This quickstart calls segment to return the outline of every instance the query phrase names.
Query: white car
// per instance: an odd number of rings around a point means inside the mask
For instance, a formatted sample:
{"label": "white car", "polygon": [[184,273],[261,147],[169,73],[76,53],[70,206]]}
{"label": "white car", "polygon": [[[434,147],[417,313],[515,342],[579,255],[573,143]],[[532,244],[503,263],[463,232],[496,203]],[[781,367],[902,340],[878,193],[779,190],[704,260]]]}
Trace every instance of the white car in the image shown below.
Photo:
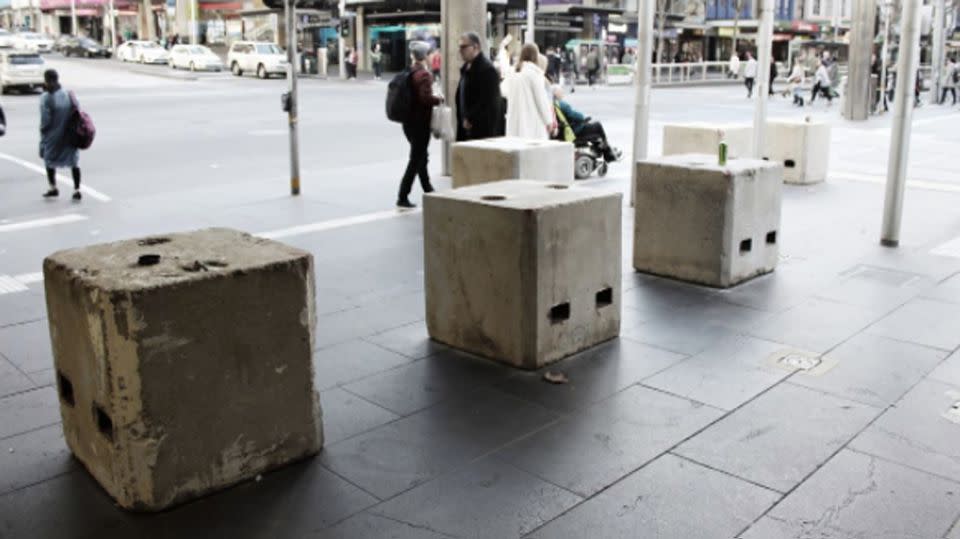
{"label": "white car", "polygon": [[51,39],[41,34],[33,32],[22,32],[14,35],[14,48],[20,50],[42,53],[47,53],[53,50],[54,41]]}
{"label": "white car", "polygon": [[42,89],[44,81],[45,62],[39,53],[30,51],[5,50],[0,52],[0,91],[5,94],[12,88],[31,90]]}
{"label": "white car", "polygon": [[0,48],[13,48],[15,44],[14,34],[5,29],[0,28]]}
{"label": "white car", "polygon": [[124,62],[137,62],[145,64],[167,64],[169,60],[169,53],[157,43],[150,41],[128,41],[117,47],[117,58]]}
{"label": "white car", "polygon": [[248,71],[256,73],[259,78],[265,79],[273,75],[287,76],[288,63],[285,52],[275,44],[266,42],[258,42],[240,41],[233,44],[227,56],[227,62],[233,74],[239,76]]}
{"label": "white car", "polygon": [[171,68],[175,69],[179,68],[188,69],[192,71],[203,70],[221,71],[224,67],[222,60],[207,47],[199,45],[175,45],[170,52],[169,64]]}

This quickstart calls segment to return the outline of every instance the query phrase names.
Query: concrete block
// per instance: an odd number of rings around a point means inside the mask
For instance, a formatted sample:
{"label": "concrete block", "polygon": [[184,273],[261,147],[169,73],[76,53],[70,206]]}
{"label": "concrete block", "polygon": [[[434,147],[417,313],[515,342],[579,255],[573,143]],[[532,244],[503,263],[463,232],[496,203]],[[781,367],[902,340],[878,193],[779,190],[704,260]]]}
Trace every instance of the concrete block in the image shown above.
{"label": "concrete block", "polygon": [[424,197],[425,270],[427,325],[430,336],[439,342],[525,369],[534,369],[617,336],[620,328],[621,257],[621,195],[575,186],[527,181],[506,181],[479,185]]}
{"label": "concrete block", "polygon": [[702,123],[681,123],[677,124],[665,124],[663,130],[663,156],[695,153],[712,155],[716,158],[721,140],[726,141],[728,148],[728,159],[749,157],[751,153],[751,147],[752,125],[745,123],[722,124]]}
{"label": "concrete block", "polygon": [[784,168],[784,182],[791,184],[810,184],[822,182],[826,179],[830,149],[830,125],[822,121],[811,121],[792,119],[769,120],[764,147],[764,157],[782,164]]}
{"label": "concrete block", "polygon": [[572,143],[548,140],[529,140],[513,137],[500,137],[473,141],[454,143],[452,153],[452,187],[457,188],[489,182],[521,178],[556,183],[572,183],[574,179],[574,147]]}
{"label": "concrete block", "polygon": [[123,509],[157,511],[228,486],[282,465],[316,454],[322,446],[321,410],[313,382],[312,354],[315,323],[313,265],[311,254],[274,242],[225,228],[112,243],[58,252],[44,260],[46,298],[64,433],[71,451]]}
{"label": "concrete block", "polygon": [[781,209],[782,167],[778,164],[760,160],[742,159],[731,161],[725,167],[718,166],[715,155],[686,154],[642,161],[637,164],[637,183],[635,197],[634,268],[640,271],[717,287],[728,287],[758,275],[773,271],[777,263]]}

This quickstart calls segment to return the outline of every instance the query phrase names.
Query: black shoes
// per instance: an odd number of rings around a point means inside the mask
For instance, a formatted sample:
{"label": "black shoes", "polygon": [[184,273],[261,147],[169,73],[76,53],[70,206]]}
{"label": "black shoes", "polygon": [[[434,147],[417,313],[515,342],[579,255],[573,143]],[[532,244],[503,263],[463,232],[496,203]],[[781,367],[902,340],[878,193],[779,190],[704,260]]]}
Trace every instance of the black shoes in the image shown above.
{"label": "black shoes", "polygon": [[404,200],[398,200],[396,204],[398,208],[407,209],[411,209],[416,208],[416,205],[412,203],[408,200],[406,199],[402,199]]}
{"label": "black shoes", "polygon": [[78,190],[74,192],[74,194],[72,196],[72,200],[76,201],[80,201],[82,198],[81,192]]}
{"label": "black shoes", "polygon": [[44,199],[45,198],[51,198],[58,197],[59,193],[58,189],[54,188],[50,188],[48,191],[43,194]]}

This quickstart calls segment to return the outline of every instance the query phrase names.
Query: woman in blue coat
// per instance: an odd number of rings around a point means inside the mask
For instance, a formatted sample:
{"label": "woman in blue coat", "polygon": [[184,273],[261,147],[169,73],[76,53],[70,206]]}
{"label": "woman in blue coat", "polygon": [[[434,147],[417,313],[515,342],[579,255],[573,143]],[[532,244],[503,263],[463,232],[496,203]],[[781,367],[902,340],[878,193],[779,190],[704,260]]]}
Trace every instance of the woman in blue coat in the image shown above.
{"label": "woman in blue coat", "polygon": [[44,161],[50,188],[43,196],[48,198],[60,196],[56,184],[56,168],[71,168],[75,191],[72,200],[81,201],[80,185],[81,173],[78,164],[79,152],[70,133],[71,121],[75,108],[72,96],[60,86],[58,73],[51,69],[44,72],[45,92],[40,99],[40,112],[41,116],[40,131],[41,135],[40,148],[40,156]]}

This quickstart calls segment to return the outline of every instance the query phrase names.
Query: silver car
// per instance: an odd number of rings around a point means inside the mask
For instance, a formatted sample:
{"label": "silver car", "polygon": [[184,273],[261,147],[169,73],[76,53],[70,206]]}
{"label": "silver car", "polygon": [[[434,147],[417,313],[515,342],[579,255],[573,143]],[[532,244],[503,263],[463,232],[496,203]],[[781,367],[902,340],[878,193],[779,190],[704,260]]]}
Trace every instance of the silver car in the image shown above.
{"label": "silver car", "polygon": [[37,52],[0,50],[0,89],[4,95],[12,88],[34,91],[43,88],[44,80],[45,61]]}

